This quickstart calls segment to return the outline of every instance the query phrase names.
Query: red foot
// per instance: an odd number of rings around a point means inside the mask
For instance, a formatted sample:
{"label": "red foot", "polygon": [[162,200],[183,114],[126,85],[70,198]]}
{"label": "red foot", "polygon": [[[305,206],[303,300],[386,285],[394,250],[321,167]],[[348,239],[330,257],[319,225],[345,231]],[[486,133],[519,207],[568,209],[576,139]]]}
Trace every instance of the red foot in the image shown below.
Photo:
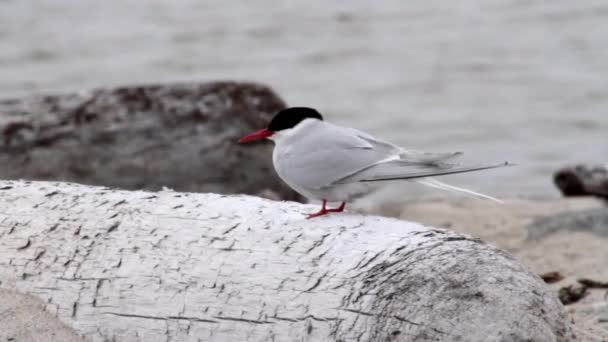
{"label": "red foot", "polygon": [[307,219],[310,219],[316,217],[325,215],[330,213],[331,212],[342,212],[345,208],[345,202],[342,202],[340,206],[337,208],[331,209],[327,209],[326,206],[326,200],[323,200],[322,208],[319,212],[311,214],[307,216]]}

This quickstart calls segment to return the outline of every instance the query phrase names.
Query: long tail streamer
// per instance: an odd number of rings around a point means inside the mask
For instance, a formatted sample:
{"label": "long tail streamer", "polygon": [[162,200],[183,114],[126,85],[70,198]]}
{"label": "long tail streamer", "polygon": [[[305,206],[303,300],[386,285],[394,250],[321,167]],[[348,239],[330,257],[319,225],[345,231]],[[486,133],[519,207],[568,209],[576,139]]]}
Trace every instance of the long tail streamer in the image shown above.
{"label": "long tail streamer", "polygon": [[417,179],[416,181],[421,184],[431,187],[451,192],[460,193],[473,197],[488,200],[493,201],[497,203],[505,203],[500,200],[493,197],[466,189],[457,187],[439,181],[433,178],[424,178],[422,179]]}

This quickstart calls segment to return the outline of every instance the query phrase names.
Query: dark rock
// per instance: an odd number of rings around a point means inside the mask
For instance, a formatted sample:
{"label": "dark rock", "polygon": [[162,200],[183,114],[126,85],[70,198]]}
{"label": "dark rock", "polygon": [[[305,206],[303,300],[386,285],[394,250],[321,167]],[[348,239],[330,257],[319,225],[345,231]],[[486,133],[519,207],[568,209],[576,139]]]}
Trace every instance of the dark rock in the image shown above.
{"label": "dark rock", "polygon": [[0,179],[59,180],[132,189],[158,190],[164,186],[180,191],[259,194],[272,194],[280,199],[301,200],[299,196],[279,180],[272,167],[270,143],[238,145],[237,140],[243,135],[266,125],[276,111],[285,108],[285,103],[268,87],[252,83],[215,82],[202,84],[191,83],[125,87],[95,90],[76,94],[53,96],[34,96],[26,99],[0,101]]}
{"label": "dark rock", "polygon": [[546,283],[550,284],[558,282],[564,279],[563,275],[560,272],[556,271],[551,271],[553,272],[548,272],[540,275],[540,276],[545,282]]}
{"label": "dark rock", "polygon": [[567,167],[557,171],[554,176],[554,181],[556,185],[560,190],[564,196],[596,196],[601,198],[608,199],[608,165],[589,166],[581,165],[575,166]]}
{"label": "dark rock", "polygon": [[560,288],[558,294],[559,298],[563,305],[567,305],[572,304],[577,302],[588,294],[586,286],[580,286],[571,285]]}

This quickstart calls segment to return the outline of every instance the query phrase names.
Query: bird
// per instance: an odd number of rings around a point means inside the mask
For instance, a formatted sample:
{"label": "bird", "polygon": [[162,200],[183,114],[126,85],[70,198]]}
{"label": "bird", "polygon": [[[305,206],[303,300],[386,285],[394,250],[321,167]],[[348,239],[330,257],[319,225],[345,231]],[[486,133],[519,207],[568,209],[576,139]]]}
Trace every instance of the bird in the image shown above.
{"label": "bird", "polygon": [[[470,166],[462,166],[454,161],[462,152],[433,153],[406,149],[353,128],[340,126],[326,121],[316,109],[308,107],[289,107],[276,113],[266,128],[258,130],[239,139],[239,143],[247,143],[259,140],[268,139],[274,142],[272,158],[275,171],[282,180],[294,190],[308,199],[322,201],[322,207],[318,212],[307,215],[308,219],[346,210],[346,203],[373,192],[375,183],[399,180],[414,180],[424,185],[448,191],[459,192],[467,195],[498,202],[496,198],[466,189],[457,187],[439,181],[431,177],[491,169],[513,165],[508,162]],[[342,204],[335,208],[327,208],[327,202],[338,202]]]}

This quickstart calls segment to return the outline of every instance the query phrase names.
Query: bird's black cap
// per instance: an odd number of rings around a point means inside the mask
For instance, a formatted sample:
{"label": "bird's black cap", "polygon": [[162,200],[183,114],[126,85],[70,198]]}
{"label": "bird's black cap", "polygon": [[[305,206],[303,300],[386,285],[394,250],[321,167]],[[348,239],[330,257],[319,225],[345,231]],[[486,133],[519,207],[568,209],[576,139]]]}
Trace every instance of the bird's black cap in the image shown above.
{"label": "bird's black cap", "polygon": [[304,120],[310,118],[314,119],[323,120],[322,115],[316,110],[312,108],[304,107],[291,107],[281,111],[277,113],[271,121],[267,129],[272,132],[275,132],[295,127],[299,123]]}

